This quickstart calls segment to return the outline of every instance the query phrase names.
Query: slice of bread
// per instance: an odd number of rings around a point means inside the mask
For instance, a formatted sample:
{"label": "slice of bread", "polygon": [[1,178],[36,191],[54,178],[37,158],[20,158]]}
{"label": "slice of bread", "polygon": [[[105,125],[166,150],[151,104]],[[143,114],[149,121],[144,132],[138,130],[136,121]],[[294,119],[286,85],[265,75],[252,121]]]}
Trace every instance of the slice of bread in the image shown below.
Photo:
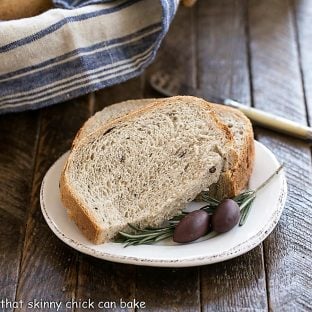
{"label": "slice of bread", "polygon": [[53,6],[52,0],[26,0],[28,1],[22,0],[0,0],[0,20],[12,20],[30,17],[38,15],[52,8]]}
{"label": "slice of bread", "polygon": [[[234,139],[234,148],[238,154],[238,161],[236,165],[231,168],[226,172],[222,173],[218,182],[209,188],[209,195],[217,199],[229,198],[239,194],[247,187],[252,171],[254,159],[254,138],[252,126],[250,121],[243,113],[236,109],[222,105],[212,104],[214,110],[220,119],[232,132]],[[77,135],[76,140],[81,140],[81,139],[94,131],[102,125],[112,120],[135,110],[140,109],[152,103],[156,99],[139,99],[137,100],[130,100],[111,105],[98,112],[93,116],[87,120]]]}
{"label": "slice of bread", "polygon": [[238,157],[232,148],[233,140],[231,133],[217,118],[210,105],[206,101],[192,97],[176,97],[161,101],[157,101],[143,109],[128,114],[105,124],[94,132],[80,140],[75,142],[63,171],[60,183],[61,198],[70,216],[88,239],[95,243],[109,242],[119,231],[127,229],[129,223],[142,228],[159,225],[179,212],[204,189],[217,182],[221,173],[236,163]]}
{"label": "slice of bread", "polygon": [[194,5],[197,1],[198,0],[182,0],[183,5],[187,7],[190,7]]}

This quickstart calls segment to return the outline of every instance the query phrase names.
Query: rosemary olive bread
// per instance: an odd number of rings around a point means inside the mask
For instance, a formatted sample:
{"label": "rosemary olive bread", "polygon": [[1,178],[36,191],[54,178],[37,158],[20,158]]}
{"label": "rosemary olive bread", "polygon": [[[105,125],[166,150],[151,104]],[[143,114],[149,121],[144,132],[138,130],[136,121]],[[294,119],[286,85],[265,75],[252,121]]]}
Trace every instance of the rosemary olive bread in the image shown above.
{"label": "rosemary olive bread", "polygon": [[198,0],[182,0],[183,5],[187,7],[190,7],[194,5],[197,1]]}
{"label": "rosemary olive bread", "polygon": [[204,189],[217,182],[221,173],[234,165],[237,160],[237,153],[232,149],[233,139],[229,129],[220,122],[209,104],[201,99],[190,97],[173,97],[168,100],[155,102],[149,106],[107,123],[89,135],[74,144],[61,176],[60,187],[62,201],[70,216],[88,239],[95,243],[109,242],[119,231],[127,229],[129,223],[141,228],[156,226],[175,215],[180,211]]}
{"label": "rosemary olive bread", "polygon": [[38,15],[48,10],[53,7],[52,0],[0,0],[0,20],[11,20],[29,17]]}
{"label": "rosemary olive bread", "polygon": [[[234,148],[238,155],[238,162],[226,172],[222,173],[217,183],[210,186],[209,191],[210,196],[218,199],[229,198],[238,195],[247,185],[252,172],[254,157],[254,142],[253,131],[251,123],[247,117],[243,113],[236,109],[218,104],[212,104],[214,110],[220,119],[232,132],[234,139]],[[77,135],[76,140],[79,140],[91,133],[104,124],[116,118],[124,115],[130,112],[144,107],[152,103],[156,99],[140,99],[138,100],[130,100],[111,105],[98,112],[93,116],[87,120]]]}

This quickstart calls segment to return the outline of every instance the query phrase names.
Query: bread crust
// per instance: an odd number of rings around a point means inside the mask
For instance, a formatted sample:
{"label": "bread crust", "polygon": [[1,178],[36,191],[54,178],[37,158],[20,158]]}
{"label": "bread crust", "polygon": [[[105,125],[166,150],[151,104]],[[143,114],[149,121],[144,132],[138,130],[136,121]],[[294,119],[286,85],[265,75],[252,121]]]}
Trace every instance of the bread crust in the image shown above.
{"label": "bread crust", "polygon": [[53,7],[52,0],[29,0],[25,1],[17,0],[0,0],[0,20],[12,20],[30,17],[38,15],[48,10]]}
{"label": "bread crust", "polygon": [[252,125],[250,121],[243,113],[236,109],[222,105],[215,104],[214,108],[217,114],[223,112],[229,113],[235,115],[239,119],[243,120],[244,125],[244,132],[245,130],[243,149],[238,151],[238,160],[237,165],[232,167],[225,173],[220,175],[220,179],[217,184],[212,186],[210,191],[210,195],[218,199],[229,198],[236,196],[242,192],[248,185],[249,180],[252,173],[255,155],[254,138],[253,130]]}
{"label": "bread crust", "polygon": [[65,169],[61,175],[60,184],[61,196],[63,204],[66,208],[68,216],[74,221],[80,230],[87,238],[95,243],[99,241],[101,230],[97,225],[95,220],[91,214],[89,214],[87,210],[85,210],[83,203],[73,194],[67,182],[64,173]]}
{"label": "bread crust", "polygon": [[[99,135],[103,135],[120,123],[129,121],[145,113],[170,104],[173,103],[177,104],[179,101],[183,101],[186,97],[175,97],[165,101],[156,101],[141,109],[130,113],[125,116],[116,119],[109,122],[88,136],[79,141],[75,140],[71,148],[71,152],[62,172],[60,183],[60,187],[61,199],[68,212],[68,213],[72,220],[76,223],[78,227],[89,240],[96,244],[102,243],[108,241],[109,233],[106,233],[106,230],[98,226],[96,221],[93,217],[87,210],[79,197],[71,188],[66,177],[66,173],[69,163],[70,163],[76,149],[79,145],[84,144],[92,137],[98,137]],[[233,137],[228,127],[221,123],[213,110],[211,105],[203,100],[192,97],[187,97],[193,99],[196,103],[204,108],[210,115],[215,122],[215,125],[224,132],[229,146],[233,145]],[[233,151],[233,161],[237,161],[237,154]]]}
{"label": "bread crust", "polygon": [[198,0],[182,0],[183,5],[187,7],[190,7],[194,5],[197,1]]}
{"label": "bread crust", "polygon": [[[84,122],[83,126],[79,129],[73,141],[73,144],[75,144],[83,138],[87,136],[90,132],[89,128],[92,128],[91,124],[93,123],[93,118],[96,118],[96,115],[102,111],[98,112],[94,115]],[[128,100],[118,103],[117,104],[118,105],[126,106],[129,105],[139,102],[141,107],[140,106],[140,110],[141,109],[148,106],[149,105],[156,101],[163,100],[161,99],[154,98],[150,98],[148,99]],[[138,110],[139,108],[138,109],[132,109],[128,112],[122,115],[123,116],[124,116],[128,115],[131,111]],[[112,105],[105,107],[107,108],[111,106],[113,106]],[[113,104],[113,105],[117,105],[115,104]]]}

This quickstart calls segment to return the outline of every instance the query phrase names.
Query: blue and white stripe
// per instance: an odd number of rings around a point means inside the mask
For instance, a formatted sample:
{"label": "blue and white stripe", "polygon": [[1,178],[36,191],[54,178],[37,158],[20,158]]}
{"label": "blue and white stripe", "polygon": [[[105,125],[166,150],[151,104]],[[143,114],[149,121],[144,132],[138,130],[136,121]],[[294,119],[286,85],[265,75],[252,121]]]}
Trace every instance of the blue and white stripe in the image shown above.
{"label": "blue and white stripe", "polygon": [[127,80],[140,74],[153,60],[161,42],[168,29],[177,8],[179,0],[100,0],[54,0],[55,4],[63,9],[54,9],[36,17],[14,21],[0,22],[0,113],[21,111],[28,109],[35,109],[70,99]]}

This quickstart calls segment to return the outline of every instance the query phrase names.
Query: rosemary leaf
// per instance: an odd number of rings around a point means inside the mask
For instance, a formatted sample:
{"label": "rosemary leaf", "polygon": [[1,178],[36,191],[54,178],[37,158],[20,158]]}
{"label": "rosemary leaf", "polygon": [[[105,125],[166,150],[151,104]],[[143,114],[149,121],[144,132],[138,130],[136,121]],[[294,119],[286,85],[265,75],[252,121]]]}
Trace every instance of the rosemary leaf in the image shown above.
{"label": "rosemary leaf", "polygon": [[218,233],[214,231],[210,232],[206,235],[202,238],[206,240],[207,240],[217,236],[219,233]]}
{"label": "rosemary leaf", "polygon": [[124,248],[129,247],[127,246],[137,245],[135,241],[131,241],[129,242],[125,241],[126,244],[125,244]]}
{"label": "rosemary leaf", "polygon": [[202,201],[208,202],[207,203],[211,206],[217,206],[219,205],[219,201],[218,200],[213,198],[209,196],[207,191],[202,191],[199,197]]}
{"label": "rosemary leaf", "polygon": [[236,201],[239,205],[245,201],[247,197],[248,197],[253,194],[254,194],[255,191],[253,190],[247,190],[242,193],[234,197],[233,200]]}
{"label": "rosemary leaf", "polygon": [[166,239],[170,237],[172,237],[173,233],[173,229],[172,232],[168,232],[167,234],[163,234],[163,235],[156,238],[155,241],[156,242]]}
{"label": "rosemary leaf", "polygon": [[240,226],[244,225],[246,221],[248,216],[251,209],[252,204],[255,198],[256,197],[252,197],[246,204],[241,211],[241,217],[240,215],[239,226]]}
{"label": "rosemary leaf", "polygon": [[160,237],[162,236],[155,235],[153,236],[149,236],[144,239],[141,240],[140,243],[141,244],[147,243],[153,241],[158,237],[156,236]]}
{"label": "rosemary leaf", "polygon": [[170,218],[169,222],[176,221],[180,221],[184,216],[188,214],[187,212],[183,212],[175,216],[171,219]]}
{"label": "rosemary leaf", "polygon": [[150,234],[142,233],[144,234],[131,234],[120,231],[119,233],[120,235],[130,239],[133,238],[144,238]]}
{"label": "rosemary leaf", "polygon": [[241,211],[245,209],[250,203],[252,203],[255,198],[255,194],[248,196],[241,205],[239,205]]}
{"label": "rosemary leaf", "polygon": [[255,197],[244,207],[246,208],[242,210],[240,218],[239,225],[240,226],[244,225],[246,221],[248,216],[251,209],[250,209],[252,205],[253,201]]}
{"label": "rosemary leaf", "polygon": [[128,226],[132,229],[136,231],[137,231],[141,230],[137,227],[129,223],[128,222]]}
{"label": "rosemary leaf", "polygon": [[[142,234],[145,233],[148,235],[148,233],[163,232],[161,231],[167,230],[169,226],[156,228],[146,228],[142,229],[134,226],[135,225],[129,224],[128,225],[131,229],[135,230],[136,233],[138,233],[138,232]],[[132,234],[135,235],[137,234]]]}
{"label": "rosemary leaf", "polygon": [[209,214],[213,214],[215,211],[217,207],[218,206],[214,206],[212,207],[208,205],[205,206],[199,209],[203,210]]}

